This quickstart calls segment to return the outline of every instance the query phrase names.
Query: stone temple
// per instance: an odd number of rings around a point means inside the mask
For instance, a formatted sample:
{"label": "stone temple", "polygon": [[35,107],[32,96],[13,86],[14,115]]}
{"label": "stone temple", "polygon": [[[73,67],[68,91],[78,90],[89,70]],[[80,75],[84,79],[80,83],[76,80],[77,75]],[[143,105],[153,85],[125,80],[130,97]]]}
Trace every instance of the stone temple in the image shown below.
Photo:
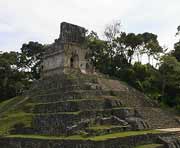
{"label": "stone temple", "polygon": [[[86,55],[91,51],[84,46],[86,30],[82,27],[66,23],[62,23],[60,36],[54,43],[47,46],[45,50],[43,59],[41,79],[34,82],[31,88],[21,96],[18,96],[0,104],[0,148],[180,148],[180,134],[177,129],[180,127],[180,118],[174,113],[163,109],[154,101],[135,89],[125,83],[101,74],[95,73]],[[176,128],[170,131],[169,128]]]}
{"label": "stone temple", "polygon": [[70,69],[78,69],[83,73],[88,73],[93,70],[91,65],[90,67],[90,62],[86,58],[88,53],[88,49],[82,44],[86,41],[85,40],[86,29],[82,27],[64,22],[61,25],[60,30],[61,30],[60,34],[59,39],[55,40],[55,43],[52,44],[48,46],[44,54],[44,58],[42,66],[43,71],[42,76],[43,77],[50,75],[62,73]]}

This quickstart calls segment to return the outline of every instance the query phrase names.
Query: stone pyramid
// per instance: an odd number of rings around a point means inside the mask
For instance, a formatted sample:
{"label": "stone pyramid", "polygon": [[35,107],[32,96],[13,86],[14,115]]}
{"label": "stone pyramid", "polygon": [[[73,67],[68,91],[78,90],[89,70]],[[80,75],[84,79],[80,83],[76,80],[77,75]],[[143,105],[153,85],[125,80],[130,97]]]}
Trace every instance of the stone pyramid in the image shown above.
{"label": "stone pyramid", "polygon": [[[157,103],[150,99],[142,93],[124,83],[104,75],[95,73],[90,63],[83,58],[88,51],[79,45],[83,39],[83,28],[76,31],[76,27],[66,23],[65,27],[60,27],[65,29],[68,37],[63,36],[53,44],[49,46],[45,54],[44,61],[42,65],[42,78],[34,83],[31,88],[20,97],[16,97],[0,104],[0,147],[3,148],[135,148],[156,148],[171,147],[175,148],[180,146],[179,135],[177,131],[166,131],[157,129],[178,128],[180,124],[178,117],[171,112],[160,108]],[[75,28],[76,32],[82,36],[78,37],[71,28]],[[73,32],[74,38],[68,36]],[[52,54],[49,50],[53,50]],[[68,43],[74,41],[70,44]]]}

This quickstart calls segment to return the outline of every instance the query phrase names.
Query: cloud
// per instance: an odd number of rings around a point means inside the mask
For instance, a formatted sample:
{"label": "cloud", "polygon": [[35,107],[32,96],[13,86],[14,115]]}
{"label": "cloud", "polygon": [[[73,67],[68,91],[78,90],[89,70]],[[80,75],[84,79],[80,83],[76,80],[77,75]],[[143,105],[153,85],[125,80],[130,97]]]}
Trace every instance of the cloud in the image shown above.
{"label": "cloud", "polygon": [[149,1],[139,0],[31,0],[27,1],[23,0],[0,0],[0,50],[6,51],[13,50],[18,50],[24,42],[27,42],[31,40],[36,41],[42,42],[47,44],[53,42],[53,40],[59,36],[60,26],[60,22],[65,21],[80,25],[86,27],[87,29],[96,31],[98,34],[102,34],[105,25],[113,20],[119,19],[122,20],[123,29],[128,32],[134,32],[138,33],[147,31],[155,33],[159,35],[159,39],[162,45],[172,46],[176,39],[175,39],[174,35],[176,31],[176,27],[180,24],[178,16],[180,15],[180,8],[179,10],[180,1],[178,0],[168,1],[170,0],[153,0]]}

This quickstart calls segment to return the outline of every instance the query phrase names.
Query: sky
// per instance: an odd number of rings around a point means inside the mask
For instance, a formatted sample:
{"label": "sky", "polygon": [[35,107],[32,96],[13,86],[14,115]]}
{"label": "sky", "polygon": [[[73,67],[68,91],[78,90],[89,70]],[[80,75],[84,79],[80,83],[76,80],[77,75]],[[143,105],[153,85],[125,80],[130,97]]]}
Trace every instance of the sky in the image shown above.
{"label": "sky", "polygon": [[180,12],[180,0],[0,0],[0,51],[19,51],[23,43],[27,43],[30,41],[37,41],[44,44],[48,44],[53,43],[54,39],[58,38],[60,31],[60,23],[64,21],[79,25],[84,27],[89,30],[93,30],[98,33],[99,36],[103,37],[103,31],[106,25],[116,20],[120,20],[122,24],[122,31],[138,33],[149,32],[154,33],[158,35],[158,39],[161,45],[166,47],[173,48],[173,44],[177,41],[177,37],[175,37],[176,30],[178,25],[180,25],[180,18],[179,20]]}

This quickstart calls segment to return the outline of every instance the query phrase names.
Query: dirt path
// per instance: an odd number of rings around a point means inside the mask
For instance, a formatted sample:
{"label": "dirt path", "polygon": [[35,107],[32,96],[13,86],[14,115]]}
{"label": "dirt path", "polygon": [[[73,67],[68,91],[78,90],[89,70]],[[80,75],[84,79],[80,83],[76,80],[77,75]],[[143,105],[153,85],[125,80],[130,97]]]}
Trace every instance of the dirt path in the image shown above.
{"label": "dirt path", "polygon": [[157,129],[155,130],[166,132],[180,132],[180,128],[169,128],[165,129]]}

